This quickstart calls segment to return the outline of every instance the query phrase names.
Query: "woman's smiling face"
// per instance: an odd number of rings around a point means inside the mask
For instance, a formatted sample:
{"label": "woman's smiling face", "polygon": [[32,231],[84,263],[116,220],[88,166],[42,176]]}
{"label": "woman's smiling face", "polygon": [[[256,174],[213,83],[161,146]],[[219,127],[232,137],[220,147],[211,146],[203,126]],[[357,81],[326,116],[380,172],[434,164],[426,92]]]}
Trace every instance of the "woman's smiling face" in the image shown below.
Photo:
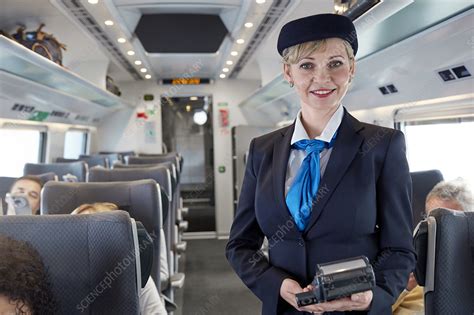
{"label": "woman's smiling face", "polygon": [[302,56],[295,64],[284,64],[284,75],[286,80],[293,83],[301,102],[301,107],[306,106],[313,109],[324,110],[329,110],[337,108],[348,89],[352,77],[354,73],[354,60],[349,58],[346,48],[342,39],[336,38],[331,38],[326,40],[325,45],[310,54]]}

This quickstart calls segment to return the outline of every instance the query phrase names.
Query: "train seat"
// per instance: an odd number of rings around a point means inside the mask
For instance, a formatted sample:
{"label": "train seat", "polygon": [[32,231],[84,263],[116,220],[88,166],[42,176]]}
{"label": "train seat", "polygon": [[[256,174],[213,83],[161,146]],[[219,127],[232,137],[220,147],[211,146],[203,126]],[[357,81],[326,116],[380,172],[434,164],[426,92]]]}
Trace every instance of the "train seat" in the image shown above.
{"label": "train seat", "polygon": [[81,156],[77,159],[70,159],[58,157],[56,160],[57,163],[67,163],[72,162],[83,161],[87,163],[89,169],[90,168],[97,166],[103,167],[107,168],[109,164],[109,159],[105,156]]}
{"label": "train seat", "polygon": [[123,182],[79,183],[55,182],[47,183],[42,190],[41,207],[41,214],[69,214],[76,208],[84,203],[105,202],[110,202],[116,204],[120,209],[128,211],[130,216],[143,224],[148,232],[153,238],[154,260],[151,274],[156,283],[160,283],[160,261],[159,257],[160,249],[160,231],[162,218],[161,215],[161,195],[157,187],[157,183],[151,179]]}
{"label": "train seat", "polygon": [[[117,211],[113,213],[104,213],[76,216],[63,215],[59,216],[6,216],[0,217],[0,233],[12,238],[29,242],[41,255],[50,275],[53,287],[53,292],[59,304],[59,314],[139,314],[139,307],[138,286],[142,280],[136,275],[141,271],[137,268],[138,262],[134,258],[138,249],[138,244],[133,232],[133,224],[128,214],[122,211]],[[131,268],[123,268],[129,264]]]}
{"label": "train seat", "polygon": [[[158,167],[146,168],[138,168],[130,169],[126,168],[122,169],[119,168],[110,170],[108,169],[95,168],[90,170],[89,177],[89,182],[106,182],[131,181],[145,179],[154,179],[161,187],[162,196],[169,202],[171,199],[172,194],[171,179],[171,175],[168,169],[163,167],[157,166]],[[163,202],[162,209],[162,215],[163,223],[167,218],[169,205]]]}
{"label": "train seat", "polygon": [[79,182],[85,182],[87,177],[88,170],[87,165],[84,161],[76,161],[78,162],[62,163],[26,163],[24,167],[24,175],[36,175],[43,174],[49,172],[55,173],[60,181],[62,181],[64,176],[70,174],[76,177]]}
{"label": "train seat", "polygon": [[184,160],[182,155],[176,152],[170,152],[166,153],[157,154],[143,153],[139,153],[138,156],[141,157],[162,157],[177,156],[178,158],[180,170],[182,169]]}
{"label": "train seat", "polygon": [[[153,179],[160,185],[162,193],[162,203],[163,225],[167,249],[172,249],[167,251],[168,255],[167,256],[168,265],[169,267],[174,260],[174,253],[172,250],[176,245],[172,243],[172,235],[171,220],[168,219],[168,210],[171,206],[172,188],[171,174],[169,169],[165,166],[154,166],[156,167],[142,168],[117,168],[112,170],[100,169],[91,169],[89,175],[89,182],[103,182],[126,181],[145,179]],[[168,268],[168,274],[172,277],[167,279],[161,279],[161,286],[157,289],[165,289],[169,287],[176,288],[182,287],[181,280],[184,280],[184,276],[178,275],[177,276],[175,271]]]}
{"label": "train seat", "polygon": [[153,164],[166,162],[170,162],[174,164],[176,166],[178,174],[181,172],[181,169],[178,156],[173,154],[172,155],[158,156],[149,156],[145,157],[141,156],[129,156],[127,159],[127,164]]}
{"label": "train seat", "polygon": [[49,172],[41,174],[35,175],[40,178],[40,179],[43,183],[44,184],[50,181],[58,181],[58,176],[53,172]]}
{"label": "train seat", "polygon": [[112,165],[116,163],[121,161],[121,158],[119,154],[117,153],[111,153],[109,154],[100,154],[84,155],[80,155],[79,158],[106,158],[107,163],[106,168],[112,168]]}
{"label": "train seat", "polygon": [[428,217],[418,225],[415,234],[415,246],[418,258],[415,274],[418,283],[424,287],[425,314],[474,314],[474,212],[466,212],[443,209],[439,208],[431,211]]}
{"label": "train seat", "polygon": [[125,158],[128,156],[135,156],[135,152],[133,151],[117,151],[119,152],[111,151],[101,151],[100,150],[99,155],[103,155],[116,154],[118,155],[121,162],[125,163]]}
{"label": "train seat", "polygon": [[413,221],[414,227],[422,220],[425,218],[425,204],[426,198],[428,194],[435,185],[443,180],[443,174],[438,170],[426,170],[428,171],[411,172],[410,175],[411,176],[413,189],[412,204]]}

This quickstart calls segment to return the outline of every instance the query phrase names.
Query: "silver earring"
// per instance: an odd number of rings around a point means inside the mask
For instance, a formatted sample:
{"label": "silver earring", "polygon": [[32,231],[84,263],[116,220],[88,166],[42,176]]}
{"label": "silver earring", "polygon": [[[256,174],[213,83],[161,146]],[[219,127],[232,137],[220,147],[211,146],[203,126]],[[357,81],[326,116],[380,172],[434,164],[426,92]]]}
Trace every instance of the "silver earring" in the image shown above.
{"label": "silver earring", "polygon": [[294,83],[293,82],[289,82],[290,89],[291,88],[295,87],[294,86]]}

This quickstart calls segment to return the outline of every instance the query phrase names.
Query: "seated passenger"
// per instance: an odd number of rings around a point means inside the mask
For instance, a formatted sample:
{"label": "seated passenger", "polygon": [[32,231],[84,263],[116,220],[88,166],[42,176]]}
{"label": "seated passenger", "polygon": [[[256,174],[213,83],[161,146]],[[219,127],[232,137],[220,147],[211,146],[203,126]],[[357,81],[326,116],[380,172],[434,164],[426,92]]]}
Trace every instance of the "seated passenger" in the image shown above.
{"label": "seated passenger", "polygon": [[[99,212],[112,210],[116,210],[119,208],[115,204],[111,203],[101,202],[103,203],[89,204],[85,204],[80,206],[74,210],[71,214],[80,214],[78,213],[85,214],[90,213],[90,211],[95,212]],[[160,279],[165,280],[169,279],[169,275],[167,258],[167,254],[166,243],[164,242],[160,242]],[[165,236],[162,228],[160,231],[160,240],[165,240]]]}
{"label": "seated passenger", "polygon": [[[431,210],[439,208],[445,208],[458,211],[473,211],[473,195],[468,187],[467,183],[460,178],[450,181],[443,181],[434,186],[427,196],[425,204],[425,209],[427,216]],[[401,293],[397,301],[392,307],[392,313],[398,315],[405,315],[424,314],[424,295],[423,288],[417,284],[416,280],[412,272],[409,279],[406,289]]]}
{"label": "seated passenger", "polygon": [[[25,197],[29,204],[24,206],[27,207],[31,210],[31,214],[39,214],[40,206],[40,194],[43,184],[41,180],[37,176],[28,175],[19,178],[16,180],[10,189],[10,196],[14,197],[18,196]],[[8,202],[9,197],[5,199],[8,203],[7,215],[11,215],[18,214],[14,207],[13,202]]]}
{"label": "seated passenger", "polygon": [[57,304],[52,292],[52,286],[48,274],[41,258],[37,251],[27,242],[16,240],[0,234],[0,251],[1,255],[0,262],[0,314],[27,314],[32,315],[53,314],[57,314]]}
{"label": "seated passenger", "polygon": [[425,206],[426,214],[437,208],[445,208],[460,211],[474,211],[474,207],[473,194],[466,181],[461,178],[450,181],[443,181],[434,186],[433,188],[427,196]]}
{"label": "seated passenger", "polygon": [[[140,313],[143,315],[153,314],[164,315],[168,314],[165,309],[164,304],[159,294],[153,279],[150,276],[144,288],[142,288],[139,296],[140,304]],[[71,214],[75,215],[80,214],[89,214],[108,211],[115,210],[119,210],[116,204],[105,202],[99,202],[101,203],[88,204],[84,204],[76,208]]]}

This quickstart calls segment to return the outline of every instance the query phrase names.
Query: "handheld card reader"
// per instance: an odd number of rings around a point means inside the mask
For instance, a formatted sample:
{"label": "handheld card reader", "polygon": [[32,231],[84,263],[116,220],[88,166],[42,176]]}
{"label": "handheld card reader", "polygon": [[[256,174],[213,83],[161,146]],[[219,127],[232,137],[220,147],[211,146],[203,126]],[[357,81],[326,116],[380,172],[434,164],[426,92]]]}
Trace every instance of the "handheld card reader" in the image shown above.
{"label": "handheld card reader", "polygon": [[333,300],[349,296],[355,293],[366,291],[372,289],[375,285],[375,276],[371,265],[367,257],[363,256],[359,256],[346,259],[317,265],[315,278],[312,283],[313,289],[312,291],[296,294],[296,303],[300,307]]}

